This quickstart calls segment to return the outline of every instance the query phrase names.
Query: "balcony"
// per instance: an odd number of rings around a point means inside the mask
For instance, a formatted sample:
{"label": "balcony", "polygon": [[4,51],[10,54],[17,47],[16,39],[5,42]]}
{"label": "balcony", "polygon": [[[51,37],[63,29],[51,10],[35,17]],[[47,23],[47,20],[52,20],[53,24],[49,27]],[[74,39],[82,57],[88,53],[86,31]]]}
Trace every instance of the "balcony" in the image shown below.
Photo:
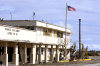
{"label": "balcony", "polygon": [[0,33],[1,31],[0,36],[0,40],[7,41],[12,41],[21,42],[34,43],[38,44],[39,43],[48,44],[52,45],[50,44],[56,45],[60,44],[60,45],[64,44],[64,38],[60,38],[47,36],[43,36],[36,34],[38,32],[29,30],[21,28],[20,28],[9,26],[4,26],[0,25]]}

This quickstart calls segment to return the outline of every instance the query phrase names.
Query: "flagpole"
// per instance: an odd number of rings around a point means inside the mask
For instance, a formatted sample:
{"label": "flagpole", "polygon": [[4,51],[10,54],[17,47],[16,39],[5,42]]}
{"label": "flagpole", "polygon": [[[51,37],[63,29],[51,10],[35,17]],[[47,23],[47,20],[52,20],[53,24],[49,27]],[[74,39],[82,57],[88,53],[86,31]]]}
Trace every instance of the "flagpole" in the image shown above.
{"label": "flagpole", "polygon": [[64,44],[65,48],[65,61],[67,59],[66,57],[66,53],[67,49],[66,51],[67,47],[66,49],[67,44],[66,46],[67,42],[66,40],[67,36],[67,2],[66,4],[66,11],[65,22],[65,46]]}
{"label": "flagpole", "polygon": [[66,13],[65,24],[65,47],[67,42],[66,41],[67,36],[66,38],[67,34],[67,2],[66,4]]}

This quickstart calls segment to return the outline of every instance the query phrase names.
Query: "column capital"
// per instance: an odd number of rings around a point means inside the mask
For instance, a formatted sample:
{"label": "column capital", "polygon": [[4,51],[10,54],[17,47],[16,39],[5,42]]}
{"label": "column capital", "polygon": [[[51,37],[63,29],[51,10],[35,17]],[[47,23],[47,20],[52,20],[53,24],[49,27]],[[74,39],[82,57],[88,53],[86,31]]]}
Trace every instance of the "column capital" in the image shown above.
{"label": "column capital", "polygon": [[31,44],[31,48],[33,48],[37,46],[35,44]]}
{"label": "column capital", "polygon": [[4,54],[7,54],[7,42],[4,42]]}
{"label": "column capital", "polygon": [[45,45],[45,48],[49,47],[47,46],[49,45]]}

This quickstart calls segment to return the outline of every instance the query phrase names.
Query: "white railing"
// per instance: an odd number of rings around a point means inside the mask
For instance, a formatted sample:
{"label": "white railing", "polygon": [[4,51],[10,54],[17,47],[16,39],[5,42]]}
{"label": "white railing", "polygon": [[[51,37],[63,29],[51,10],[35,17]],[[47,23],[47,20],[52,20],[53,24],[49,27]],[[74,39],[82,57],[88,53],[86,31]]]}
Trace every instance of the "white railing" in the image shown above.
{"label": "white railing", "polygon": [[61,44],[64,42],[64,39],[62,38],[53,37],[45,36],[37,36],[37,41],[38,43],[51,44],[58,44],[56,45]]}

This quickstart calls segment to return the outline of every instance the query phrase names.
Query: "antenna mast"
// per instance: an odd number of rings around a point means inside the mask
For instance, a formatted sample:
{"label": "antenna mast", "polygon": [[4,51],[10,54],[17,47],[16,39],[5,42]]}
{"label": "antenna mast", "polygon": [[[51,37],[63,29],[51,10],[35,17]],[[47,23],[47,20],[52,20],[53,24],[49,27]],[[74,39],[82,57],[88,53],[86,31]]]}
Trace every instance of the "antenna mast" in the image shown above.
{"label": "antenna mast", "polygon": [[12,12],[10,12],[11,19],[12,21]]}
{"label": "antenna mast", "polygon": [[33,13],[33,19],[34,21],[35,14],[34,10]]}

